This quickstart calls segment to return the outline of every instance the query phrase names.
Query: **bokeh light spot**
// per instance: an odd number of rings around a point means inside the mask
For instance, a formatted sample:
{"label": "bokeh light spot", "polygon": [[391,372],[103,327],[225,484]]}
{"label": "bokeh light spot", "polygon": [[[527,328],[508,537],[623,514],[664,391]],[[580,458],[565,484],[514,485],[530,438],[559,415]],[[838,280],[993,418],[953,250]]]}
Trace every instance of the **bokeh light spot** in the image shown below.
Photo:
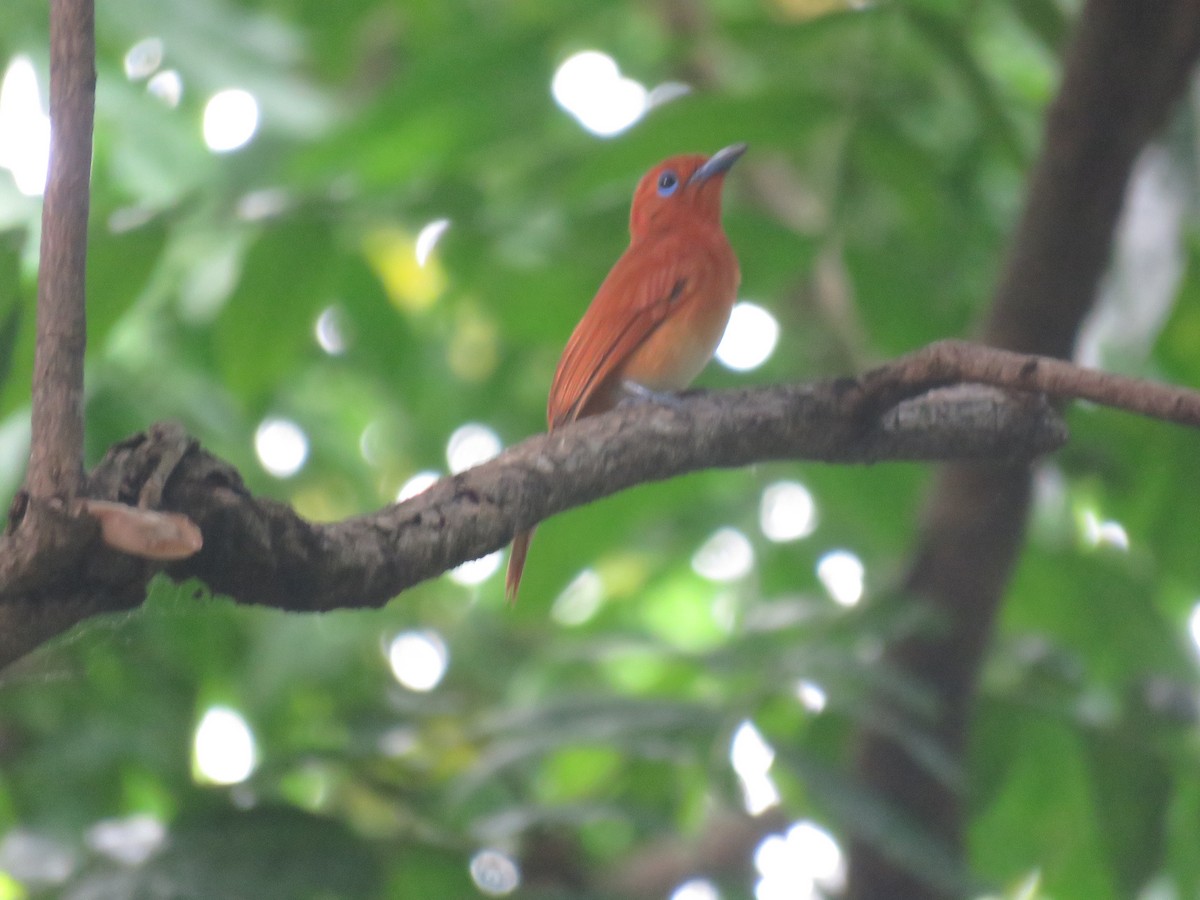
{"label": "bokeh light spot", "polygon": [[782,481],[769,485],[763,492],[760,505],[760,527],[765,537],[774,542],[788,542],[808,537],[815,530],[817,522],[816,506],[811,494],[803,484],[793,481]]}
{"label": "bokeh light spot", "polygon": [[31,59],[20,54],[12,59],[0,84],[0,168],[6,168],[11,172],[18,191],[27,196],[40,196],[44,190],[48,169],[50,142],[50,120],[42,107],[36,74]]}
{"label": "bokeh light spot", "polygon": [[[15,890],[4,899],[23,900],[30,895],[23,887],[44,887],[60,884],[70,877],[77,864],[76,854],[72,847],[51,837],[21,826],[9,829],[0,840],[0,876],[11,876],[23,884],[14,886]],[[6,887],[4,880],[0,877],[0,887]]]}
{"label": "bokeh light spot", "polygon": [[592,618],[599,609],[603,601],[604,591],[603,581],[596,571],[589,568],[582,571],[573,579],[555,600],[550,613],[552,619],[562,625],[569,626],[582,625]]}
{"label": "bokeh light spot", "polygon": [[741,776],[768,772],[774,762],[775,752],[751,721],[745,719],[735,731],[731,741],[730,754],[731,763],[736,773]]}
{"label": "bokeh light spot", "polygon": [[158,851],[165,843],[167,832],[165,825],[156,817],[146,814],[135,814],[122,818],[103,819],[90,826],[85,835],[85,842],[90,849],[124,865],[131,866],[141,865]]}
{"label": "bokeh light spot", "polygon": [[432,470],[423,470],[413,475],[402,485],[397,494],[396,502],[402,502],[416,496],[426,490],[439,480],[441,474]]}
{"label": "bokeh light spot", "polygon": [[201,780],[216,784],[227,785],[243,782],[253,771],[257,762],[257,754],[253,735],[247,723],[240,713],[228,707],[214,706],[206,711],[195,732],[193,749],[195,770]]}
{"label": "bokeh light spot", "polygon": [[773,834],[764,838],[755,851],[754,860],[761,877],[756,887],[756,900],[776,900],[802,898],[817,900],[827,894],[821,892],[840,893],[845,885],[845,863],[841,848],[833,837],[821,827],[809,821],[794,823],[785,835]]}
{"label": "bokeh light spot", "polygon": [[177,107],[182,97],[183,89],[182,77],[179,72],[173,69],[168,69],[156,73],[147,81],[146,89],[149,94],[172,108]]}
{"label": "bokeh light spot", "polygon": [[477,423],[466,423],[452,433],[447,443],[446,456],[449,469],[452,474],[456,474],[492,459],[500,453],[502,444],[496,432],[487,426]]}
{"label": "bokeh light spot", "polygon": [[780,795],[769,773],[775,759],[775,752],[751,721],[745,719],[736,730],[730,744],[730,762],[742,785],[744,806],[750,815],[756,815],[780,803]]}
{"label": "bokeh light spot", "polygon": [[379,278],[392,304],[399,309],[412,313],[421,312],[433,306],[447,286],[445,273],[435,257],[428,256],[422,261],[418,260],[416,240],[406,231],[391,225],[370,230],[363,238],[363,253]]}
{"label": "bokeh light spot", "polygon": [[437,244],[450,225],[450,219],[440,218],[430,222],[421,229],[417,236],[415,243],[415,257],[419,266],[424,267]]}
{"label": "bokeh light spot", "polygon": [[817,565],[817,575],[832,599],[840,605],[850,607],[857,605],[864,593],[865,568],[859,558],[854,554],[845,550],[834,550],[822,556]]}
{"label": "bokeh light spot", "polygon": [[218,91],[207,102],[203,116],[203,132],[204,140],[209,149],[218,153],[229,152],[244,147],[253,137],[259,125],[259,109],[257,101],[250,92],[237,88]]}
{"label": "bokeh light spot", "polygon": [[1085,509],[1081,515],[1081,527],[1083,539],[1091,547],[1109,547],[1123,551],[1128,551],[1130,546],[1128,535],[1126,530],[1120,523],[1113,520],[1102,520],[1095,510]]}
{"label": "bokeh light spot", "polygon": [[551,88],[554,100],[587,130],[599,136],[612,136],[630,127],[644,115],[648,107],[648,94],[646,88],[638,82],[622,76],[616,62],[608,55],[598,51],[591,50],[577,53],[565,60],[555,72]]}
{"label": "bokeh light spot", "polygon": [[162,40],[156,37],[149,37],[135,43],[126,53],[124,59],[124,69],[128,80],[139,80],[147,78],[156,72],[162,63],[164,52],[164,46]]}
{"label": "bokeh light spot", "polygon": [[278,217],[288,210],[294,201],[286,189],[275,187],[268,187],[247,192],[238,199],[236,206],[236,214],[241,220],[251,222],[262,221]]}
{"label": "bokeh light spot", "polygon": [[475,854],[470,861],[469,869],[472,879],[480,891],[490,896],[503,896],[512,892],[520,885],[520,871],[515,861],[507,855],[493,849],[484,849]]}
{"label": "bokeh light spot", "polygon": [[808,820],[803,820],[794,824],[787,832],[786,839],[789,845],[793,846],[817,885],[828,891],[840,892],[844,886],[846,873],[844,857],[841,848],[833,836],[823,828]]}
{"label": "bokeh light spot", "polygon": [[261,423],[255,432],[255,449],[261,465],[269,473],[280,478],[287,478],[296,474],[303,466],[307,458],[309,446],[307,436],[297,424],[289,420],[280,418],[268,418]]}
{"label": "bokeh light spot", "polygon": [[670,900],[721,900],[721,895],[715,884],[707,879],[695,878],[681,884],[670,894]]}
{"label": "bokeh light spot", "polygon": [[750,572],[754,562],[754,553],[752,545],[743,533],[733,528],[727,527],[718,530],[697,550],[692,559],[693,570],[698,574],[712,581],[725,582],[737,580]]}
{"label": "bokeh light spot", "polygon": [[481,584],[499,571],[503,557],[503,551],[496,551],[474,560],[470,560],[450,570],[447,574],[451,581],[464,586],[472,586]]}
{"label": "bokeh light spot", "polygon": [[358,445],[360,454],[367,463],[375,467],[380,467],[389,459],[392,448],[392,438],[387,427],[383,421],[377,419],[368,423],[360,433]]}
{"label": "bokeh light spot", "polygon": [[1193,608],[1188,618],[1188,628],[1190,636],[1198,653],[1200,653],[1200,601]]}
{"label": "bokeh light spot", "polygon": [[727,327],[715,353],[717,359],[721,364],[734,371],[750,371],[762,365],[770,358],[777,344],[780,330],[778,322],[772,314],[761,306],[748,302],[739,302],[733,307]]}
{"label": "bokeh light spot", "polygon": [[337,306],[330,306],[321,312],[315,323],[314,332],[317,343],[325,353],[335,356],[343,354],[347,348],[346,322],[344,313]]}
{"label": "bokeh light spot", "polygon": [[389,664],[397,681],[406,688],[418,692],[428,692],[440,683],[448,667],[449,655],[445,643],[435,631],[409,631],[399,634],[390,642],[387,653]]}
{"label": "bokeh light spot", "polygon": [[827,705],[827,695],[823,688],[818,684],[810,680],[804,679],[797,682],[795,689],[795,694],[803,708],[812,713],[821,713]]}

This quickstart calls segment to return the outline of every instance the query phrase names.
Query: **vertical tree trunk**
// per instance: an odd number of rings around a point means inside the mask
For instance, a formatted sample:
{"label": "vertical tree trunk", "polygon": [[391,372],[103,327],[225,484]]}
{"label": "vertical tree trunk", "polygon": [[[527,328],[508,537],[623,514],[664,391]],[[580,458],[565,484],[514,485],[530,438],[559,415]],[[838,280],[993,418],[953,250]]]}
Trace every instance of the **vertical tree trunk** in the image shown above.
{"label": "vertical tree trunk", "polygon": [[[988,344],[1019,351],[1069,357],[1107,262],[1128,179],[1138,152],[1160,127],[1181,96],[1200,49],[1200,4],[1192,0],[1090,0],[1083,9],[1065,64],[1062,86],[1048,117],[1041,154],[1032,173],[1026,201],[982,336]],[[944,468],[935,483],[904,590],[931,607],[946,625],[939,635],[903,640],[888,648],[887,660],[905,674],[926,684],[936,696],[940,711],[931,733],[953,760],[963,761],[976,683],[1002,596],[1021,547],[1030,494],[1030,472],[1022,467],[956,464]],[[965,830],[962,788],[930,771],[893,737],[865,728],[859,738],[858,771],[866,786],[956,853],[965,852]],[[960,896],[962,888],[932,883],[866,840],[854,840],[851,850],[848,896],[860,900],[946,898]]]}

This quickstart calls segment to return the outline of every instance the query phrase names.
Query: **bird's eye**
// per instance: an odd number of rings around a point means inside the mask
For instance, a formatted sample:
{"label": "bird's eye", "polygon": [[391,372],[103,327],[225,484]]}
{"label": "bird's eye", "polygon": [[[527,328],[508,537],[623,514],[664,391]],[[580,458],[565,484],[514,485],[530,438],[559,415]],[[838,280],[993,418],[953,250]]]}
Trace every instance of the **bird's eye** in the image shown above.
{"label": "bird's eye", "polygon": [[674,171],[665,171],[659,178],[657,184],[657,191],[660,197],[669,197],[674,193],[678,186],[678,178]]}

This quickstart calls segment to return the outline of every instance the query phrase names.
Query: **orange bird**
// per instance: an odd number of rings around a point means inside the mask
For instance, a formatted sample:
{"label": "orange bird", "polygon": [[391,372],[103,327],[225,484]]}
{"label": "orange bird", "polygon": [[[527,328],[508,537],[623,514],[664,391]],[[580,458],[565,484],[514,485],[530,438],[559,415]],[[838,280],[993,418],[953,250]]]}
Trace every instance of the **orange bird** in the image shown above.
{"label": "orange bird", "polygon": [[[720,223],[722,187],[726,172],[746,150],[746,144],[734,144],[711,156],[681,155],[665,160],[642,177],[635,191],[630,214],[631,243],[608,274],[566,345],[550,388],[547,410],[548,430],[611,409],[625,396],[644,396],[685,389],[706,365],[725,331],[740,280],[739,264]],[[506,594],[510,601],[515,601],[533,529],[515,535],[507,571]]]}

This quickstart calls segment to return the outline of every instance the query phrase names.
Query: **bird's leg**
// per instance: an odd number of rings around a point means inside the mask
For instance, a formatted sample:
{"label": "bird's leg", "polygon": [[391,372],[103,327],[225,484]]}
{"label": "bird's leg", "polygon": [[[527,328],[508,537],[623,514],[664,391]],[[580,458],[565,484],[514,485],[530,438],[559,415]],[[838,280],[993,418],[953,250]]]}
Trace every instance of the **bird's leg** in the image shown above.
{"label": "bird's leg", "polygon": [[680,398],[678,394],[671,392],[665,392],[657,391],[631,380],[622,380],[621,385],[622,400],[620,404],[653,402],[672,407],[678,407],[680,403]]}

